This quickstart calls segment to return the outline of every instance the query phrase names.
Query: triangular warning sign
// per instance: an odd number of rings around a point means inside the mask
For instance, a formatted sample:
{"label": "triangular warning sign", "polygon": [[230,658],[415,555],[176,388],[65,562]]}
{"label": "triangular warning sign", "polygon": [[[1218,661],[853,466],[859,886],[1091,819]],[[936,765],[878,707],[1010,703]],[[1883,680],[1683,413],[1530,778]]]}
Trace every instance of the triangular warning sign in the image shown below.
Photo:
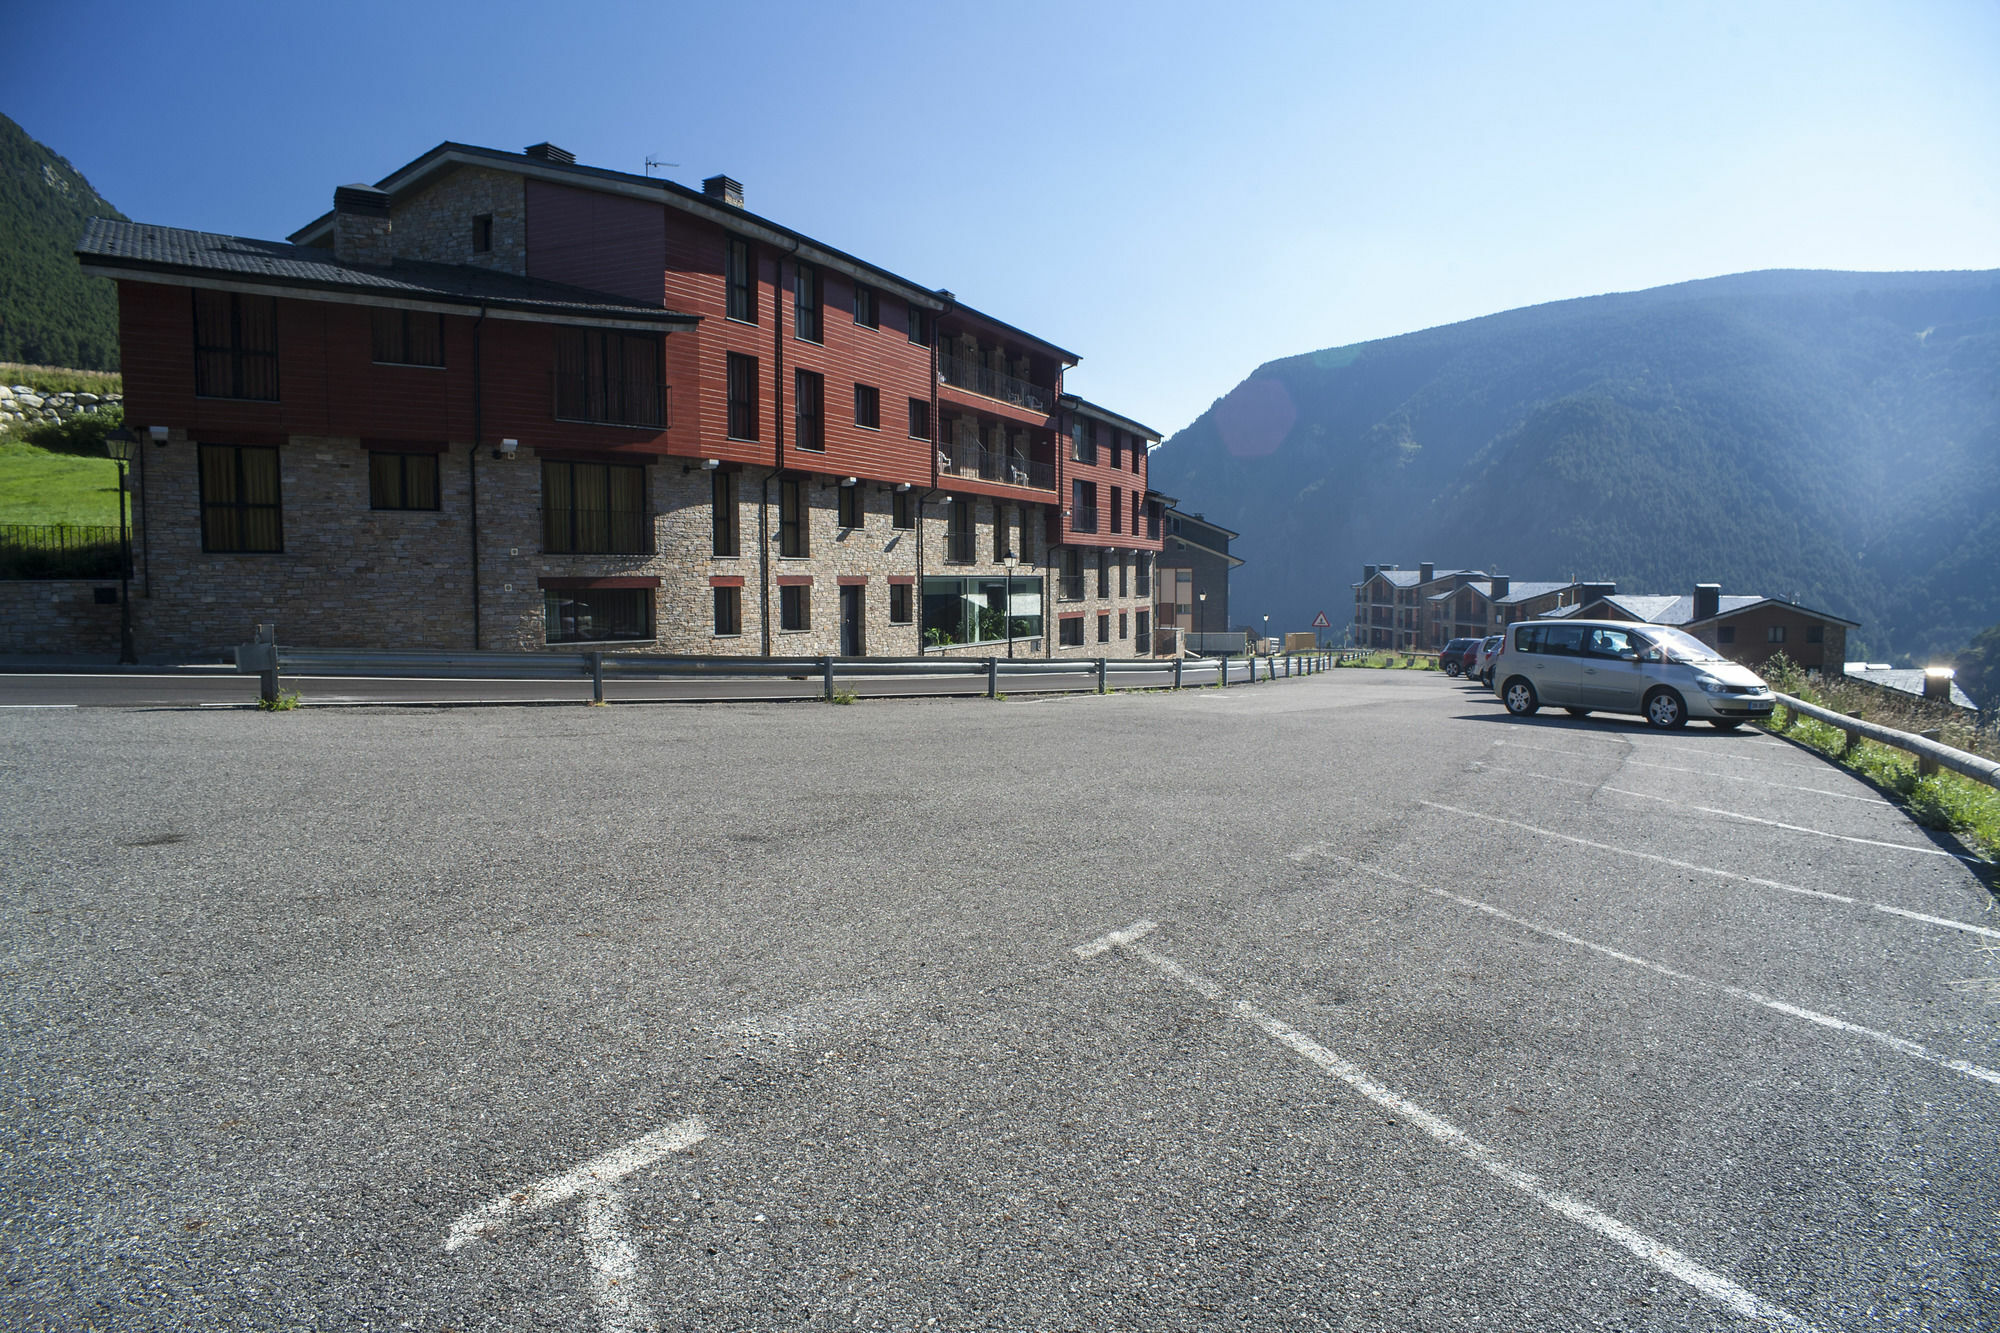
{"label": "triangular warning sign", "polygon": [[1312,628],[1330,628],[1330,622],[1326,614],[1322,611],[1316,617],[1312,623]]}

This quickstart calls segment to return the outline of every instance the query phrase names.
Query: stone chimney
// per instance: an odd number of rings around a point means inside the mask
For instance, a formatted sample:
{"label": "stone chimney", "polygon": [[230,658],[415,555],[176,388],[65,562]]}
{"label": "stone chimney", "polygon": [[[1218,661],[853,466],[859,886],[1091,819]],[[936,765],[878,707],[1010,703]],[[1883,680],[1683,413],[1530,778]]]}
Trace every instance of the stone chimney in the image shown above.
{"label": "stone chimney", "polygon": [[733,207],[740,208],[744,206],[743,188],[740,183],[724,175],[718,175],[703,180],[703,193],[707,197]]}
{"label": "stone chimney", "polygon": [[546,142],[524,148],[524,156],[558,165],[573,166],[576,160],[574,153]]}
{"label": "stone chimney", "polygon": [[1363,566],[1363,582],[1365,583],[1373,579],[1378,572],[1378,565],[1369,564]]}
{"label": "stone chimney", "polygon": [[1923,697],[1928,701],[1951,703],[1952,688],[1956,669],[1946,666],[1932,666],[1926,668],[1923,686]]}
{"label": "stone chimney", "polygon": [[1420,582],[1427,583],[1433,581],[1435,567],[1433,562],[1421,562],[1419,568]]}
{"label": "stone chimney", "polygon": [[394,258],[388,193],[363,183],[338,187],[335,192],[334,254],[342,262],[379,267],[389,265]]}
{"label": "stone chimney", "polygon": [[1699,621],[1715,617],[1719,613],[1720,583],[1699,583],[1694,586],[1692,620]]}
{"label": "stone chimney", "polygon": [[1497,601],[1507,596],[1510,589],[1511,581],[1509,576],[1493,575],[1490,579],[1491,591],[1490,596],[1492,601]]}

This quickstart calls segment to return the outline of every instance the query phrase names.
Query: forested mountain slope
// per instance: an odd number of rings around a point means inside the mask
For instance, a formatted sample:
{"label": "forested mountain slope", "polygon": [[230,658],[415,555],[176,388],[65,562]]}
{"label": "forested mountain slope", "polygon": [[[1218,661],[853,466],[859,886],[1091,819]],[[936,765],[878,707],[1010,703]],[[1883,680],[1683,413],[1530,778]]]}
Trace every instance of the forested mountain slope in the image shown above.
{"label": "forested mountain slope", "polygon": [[0,360],[90,369],[118,369],[116,292],[111,280],[84,276],[73,253],[88,217],[122,218],[69,163],[32,138],[13,121],[0,114],[0,256]]}
{"label": "forested mountain slope", "polygon": [[1725,591],[1787,596],[1864,623],[1857,642],[1873,657],[1953,649],[2000,618],[2000,272],[1870,274],[1773,270],[1546,305],[1265,364],[1154,455],[1152,485],[1242,534],[1232,602],[1239,623],[1270,613],[1274,626],[1301,627],[1320,609],[1344,624],[1362,562],[1474,566],[1525,578],[1609,577],[1629,592],[1686,592],[1696,581],[1720,581]]}

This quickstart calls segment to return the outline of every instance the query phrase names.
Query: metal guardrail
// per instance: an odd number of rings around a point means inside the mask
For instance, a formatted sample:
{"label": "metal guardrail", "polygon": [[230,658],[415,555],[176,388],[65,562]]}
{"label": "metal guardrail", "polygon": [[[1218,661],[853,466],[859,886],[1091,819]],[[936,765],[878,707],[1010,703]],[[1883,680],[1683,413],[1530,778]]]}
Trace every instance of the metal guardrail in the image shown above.
{"label": "metal guardrail", "polygon": [[1812,704],[1774,690],[1774,697],[1788,709],[1787,730],[1795,717],[1801,716],[1820,721],[1845,731],[1846,739],[1843,755],[1853,750],[1864,737],[1918,757],[1920,774],[1928,776],[1943,767],[1990,786],[2000,788],[2000,763],[1943,744],[1934,737],[1904,732]]}
{"label": "metal guardrail", "polygon": [[1333,653],[1281,654],[1244,658],[1111,659],[1107,658],[1040,659],[972,658],[715,657],[609,654],[598,650],[564,653],[478,652],[373,652],[294,649],[277,646],[268,626],[258,626],[258,640],[235,648],[236,670],[260,676],[259,697],[268,703],[278,700],[281,676],[385,678],[591,681],[593,702],[604,702],[605,679],[629,680],[817,678],[823,699],[833,700],[837,682],[875,678],[984,677],[987,697],[996,697],[1005,679],[1073,675],[1094,677],[1093,691],[1106,694],[1112,688],[1149,689],[1171,687],[1252,683],[1315,674],[1333,666]]}

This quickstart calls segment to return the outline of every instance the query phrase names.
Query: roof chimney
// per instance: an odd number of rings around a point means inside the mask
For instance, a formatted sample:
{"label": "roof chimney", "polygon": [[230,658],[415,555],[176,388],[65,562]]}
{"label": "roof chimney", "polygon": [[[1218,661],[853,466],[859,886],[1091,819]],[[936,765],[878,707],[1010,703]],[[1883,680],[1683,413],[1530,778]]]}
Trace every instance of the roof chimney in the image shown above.
{"label": "roof chimney", "polygon": [[703,180],[703,192],[705,196],[733,207],[742,208],[744,203],[743,188],[740,183],[724,175],[718,175]]}
{"label": "roof chimney", "polygon": [[1421,562],[1419,569],[1421,582],[1427,583],[1433,580],[1435,568],[1433,562]]}
{"label": "roof chimney", "polygon": [[1510,589],[1510,576],[1492,575],[1490,579],[1490,596],[1491,600],[1497,601],[1507,596]]}
{"label": "roof chimney", "polygon": [[574,153],[546,142],[524,148],[524,154],[528,157],[558,165],[573,166],[576,160]]}
{"label": "roof chimney", "polygon": [[1373,579],[1378,572],[1378,565],[1369,564],[1363,566],[1363,583],[1367,582]]}
{"label": "roof chimney", "polygon": [[379,267],[389,265],[394,259],[391,231],[390,196],[384,191],[361,183],[336,188],[335,195],[334,254],[342,262]]}
{"label": "roof chimney", "polygon": [[1700,583],[1695,585],[1693,597],[1693,620],[1698,621],[1714,618],[1719,612],[1720,583]]}
{"label": "roof chimney", "polygon": [[1615,595],[1618,585],[1614,582],[1606,581],[1604,582],[1584,582],[1579,584],[1578,595],[1579,604],[1586,604],[1601,597],[1607,597]]}
{"label": "roof chimney", "polygon": [[1923,687],[1923,697],[1927,700],[1948,703],[1952,702],[1952,690],[1956,669],[1946,666],[1932,666],[1925,668]]}

